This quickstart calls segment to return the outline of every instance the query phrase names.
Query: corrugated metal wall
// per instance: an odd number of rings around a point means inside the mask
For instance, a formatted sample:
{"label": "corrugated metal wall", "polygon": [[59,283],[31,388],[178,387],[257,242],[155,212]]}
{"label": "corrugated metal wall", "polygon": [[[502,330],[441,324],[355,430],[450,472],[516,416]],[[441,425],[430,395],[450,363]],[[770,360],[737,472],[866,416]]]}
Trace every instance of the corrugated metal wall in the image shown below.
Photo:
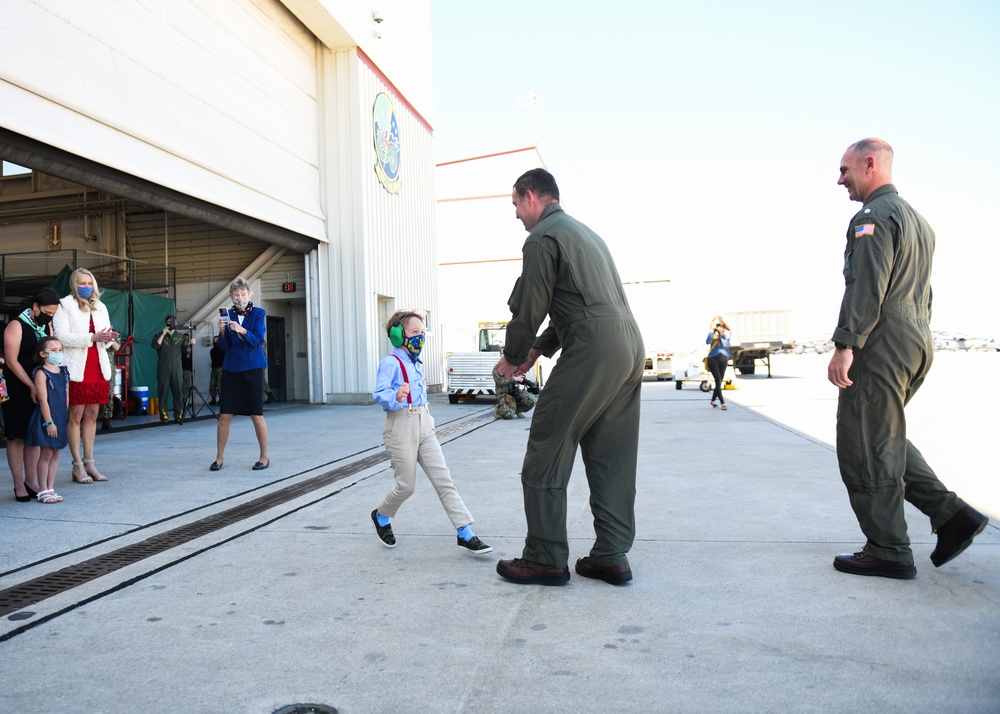
{"label": "corrugated metal wall", "polygon": [[[391,350],[379,320],[378,296],[394,297],[395,309],[415,309],[428,314],[428,339],[425,346],[424,362],[427,379],[433,386],[443,383],[443,366],[440,339],[435,333],[438,313],[437,266],[433,140],[432,134],[404,102],[364,60],[357,64],[360,87],[358,109],[363,130],[360,186],[363,205],[366,243],[367,314],[374,323],[374,362]],[[381,91],[392,99],[399,129],[401,153],[400,172],[401,190],[393,195],[381,185],[375,172],[374,123],[372,110],[377,96]]]}
{"label": "corrugated metal wall", "polygon": [[89,0],[83,3],[60,0],[4,0],[0,23],[0,126],[53,146],[169,188],[324,241],[325,235],[319,197],[316,43],[314,36],[277,0]]}
{"label": "corrugated metal wall", "polygon": [[127,214],[127,254],[131,257],[158,265],[174,266],[178,284],[229,281],[239,274],[258,256],[269,247],[270,243],[199,221],[160,210],[130,205]]}

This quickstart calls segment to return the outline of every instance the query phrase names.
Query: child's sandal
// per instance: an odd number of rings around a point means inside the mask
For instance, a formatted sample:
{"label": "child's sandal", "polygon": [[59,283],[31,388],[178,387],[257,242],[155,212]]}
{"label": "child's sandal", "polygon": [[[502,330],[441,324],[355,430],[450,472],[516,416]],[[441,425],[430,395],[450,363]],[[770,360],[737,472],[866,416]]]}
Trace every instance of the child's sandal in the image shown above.
{"label": "child's sandal", "polygon": [[63,499],[58,497],[54,490],[44,490],[37,493],[37,500],[42,503],[47,504],[56,503]]}

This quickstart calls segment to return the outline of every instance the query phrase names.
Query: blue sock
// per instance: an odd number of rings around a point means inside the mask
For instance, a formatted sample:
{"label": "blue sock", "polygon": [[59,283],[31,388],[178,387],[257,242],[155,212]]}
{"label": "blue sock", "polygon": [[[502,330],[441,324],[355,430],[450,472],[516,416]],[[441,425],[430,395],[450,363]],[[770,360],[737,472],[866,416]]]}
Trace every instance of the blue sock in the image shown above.
{"label": "blue sock", "polygon": [[458,536],[464,541],[469,541],[475,536],[469,525],[465,525],[457,529]]}
{"label": "blue sock", "polygon": [[388,526],[391,522],[389,518],[376,511],[376,519],[380,527]]}

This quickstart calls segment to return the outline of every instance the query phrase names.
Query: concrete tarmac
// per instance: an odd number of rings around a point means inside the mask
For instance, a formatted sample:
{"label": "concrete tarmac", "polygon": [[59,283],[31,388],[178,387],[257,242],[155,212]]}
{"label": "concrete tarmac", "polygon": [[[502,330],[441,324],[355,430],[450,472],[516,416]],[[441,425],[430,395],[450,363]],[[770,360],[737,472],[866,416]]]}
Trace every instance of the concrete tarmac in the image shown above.
{"label": "concrete tarmac", "polygon": [[[369,515],[393,481],[381,444],[382,412],[376,407],[281,405],[266,408],[272,467],[254,473],[257,448],[250,419],[235,417],[223,470],[208,472],[216,449],[214,419],[99,435],[95,455],[109,483],[70,484],[68,451],[61,458],[57,488],[66,500],[61,504],[16,503],[11,492],[0,499],[0,612],[0,700],[3,712],[239,712],[266,714],[294,704],[320,704],[340,712],[1000,712],[1000,533],[987,490],[973,498],[993,522],[965,553],[939,569],[928,560],[935,542],[926,516],[906,507],[918,573],[911,581],[851,576],[833,570],[833,555],[856,550],[864,543],[838,473],[835,451],[822,431],[832,393],[818,389],[823,356],[776,357],[776,379],[741,377],[724,413],[693,385],[677,391],[672,382],[644,382],[637,506],[638,535],[629,557],[636,579],[620,588],[576,576],[564,587],[517,586],[495,574],[498,558],[519,556],[525,531],[519,475],[530,419],[494,421],[488,399],[452,405],[436,394],[432,408],[445,455],[480,536],[495,552],[477,558],[465,552],[426,478],[392,522],[399,545],[389,551],[376,539]],[[586,478],[579,458],[569,489],[571,559],[587,555],[593,536]],[[995,460],[988,449],[988,480],[996,482]],[[25,589],[35,601],[12,605]]]}

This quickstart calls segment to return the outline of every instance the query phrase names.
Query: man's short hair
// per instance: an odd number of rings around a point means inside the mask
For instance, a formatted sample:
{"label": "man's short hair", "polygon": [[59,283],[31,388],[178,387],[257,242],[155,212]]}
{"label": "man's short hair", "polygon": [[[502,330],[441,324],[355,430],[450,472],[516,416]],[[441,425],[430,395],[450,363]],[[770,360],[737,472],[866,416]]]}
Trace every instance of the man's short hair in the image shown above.
{"label": "man's short hair", "polygon": [[553,175],[541,167],[526,172],[518,178],[513,187],[517,194],[522,197],[529,191],[533,192],[538,198],[559,201],[559,190]]}
{"label": "man's short hair", "polygon": [[872,137],[858,141],[851,145],[848,149],[862,155],[871,153],[880,155],[883,161],[891,161],[893,157],[893,149],[887,142],[878,138]]}

